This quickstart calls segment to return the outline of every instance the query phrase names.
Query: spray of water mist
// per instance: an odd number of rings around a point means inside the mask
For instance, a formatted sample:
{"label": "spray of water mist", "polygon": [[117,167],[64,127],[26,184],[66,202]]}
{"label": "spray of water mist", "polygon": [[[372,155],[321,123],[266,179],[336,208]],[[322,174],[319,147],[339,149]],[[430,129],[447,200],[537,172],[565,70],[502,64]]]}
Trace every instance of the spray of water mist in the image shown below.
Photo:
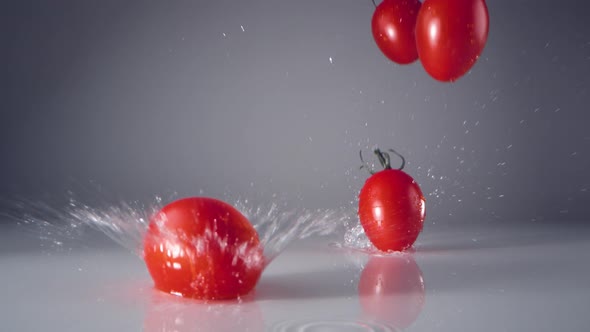
{"label": "spray of water mist", "polygon": [[[113,203],[99,190],[89,193],[86,189],[84,199],[72,191],[68,191],[66,206],[57,207],[48,203],[21,199],[10,203],[11,209],[3,214],[15,219],[23,231],[31,233],[44,243],[55,248],[70,248],[67,244],[81,241],[89,229],[98,231],[141,258],[143,239],[151,219],[162,207],[180,197],[176,192],[165,197],[155,196],[147,202],[133,201],[120,201]],[[252,224],[258,233],[266,261],[270,262],[294,241],[314,236],[327,236],[337,234],[351,224],[351,213],[346,209],[323,209],[311,210],[291,206],[287,198],[274,196],[263,203],[241,198],[230,199],[227,194],[225,200],[241,212]]]}

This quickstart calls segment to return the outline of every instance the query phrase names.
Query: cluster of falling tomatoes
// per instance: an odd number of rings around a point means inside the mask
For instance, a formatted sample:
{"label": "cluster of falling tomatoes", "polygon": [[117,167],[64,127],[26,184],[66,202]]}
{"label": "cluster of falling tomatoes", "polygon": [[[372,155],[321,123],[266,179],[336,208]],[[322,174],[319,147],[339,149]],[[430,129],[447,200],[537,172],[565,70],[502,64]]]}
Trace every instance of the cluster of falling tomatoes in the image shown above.
{"label": "cluster of falling tomatoes", "polygon": [[436,80],[446,82],[452,82],[457,80],[471,69],[484,49],[487,39],[489,28],[489,17],[485,0],[426,0],[422,3],[418,0],[383,0],[376,8],[372,18],[372,33],[378,47],[385,56],[392,61],[401,65],[410,64],[419,59],[427,73]]}

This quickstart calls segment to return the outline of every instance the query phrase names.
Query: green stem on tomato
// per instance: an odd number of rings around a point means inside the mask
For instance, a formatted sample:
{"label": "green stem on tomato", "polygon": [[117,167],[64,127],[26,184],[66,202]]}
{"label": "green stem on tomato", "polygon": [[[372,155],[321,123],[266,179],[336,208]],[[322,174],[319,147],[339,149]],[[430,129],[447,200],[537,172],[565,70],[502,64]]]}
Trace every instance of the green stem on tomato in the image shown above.
{"label": "green stem on tomato", "polygon": [[362,150],[360,150],[359,153],[360,158],[363,165],[361,165],[359,169],[361,169],[366,168],[368,172],[372,175],[375,174],[375,171],[369,166],[367,162],[364,161],[362,154]]}
{"label": "green stem on tomato", "polygon": [[[392,169],[390,157],[389,153],[381,151],[381,150],[377,148],[373,151],[377,156],[381,165],[385,170]],[[366,167],[370,174],[375,174],[375,171],[369,166],[367,162],[365,162],[362,156],[362,150],[358,152],[363,165],[359,168],[361,169]],[[402,163],[398,170],[403,170],[406,162],[404,157],[399,153],[393,149],[387,150],[393,153],[401,159]]]}
{"label": "green stem on tomato", "polygon": [[[391,169],[390,157],[388,153],[380,151],[379,149],[375,149],[374,152],[378,157],[384,169]],[[402,163],[398,170],[402,170],[405,166],[406,161],[405,160],[405,159],[401,154],[396,151],[392,149],[387,150],[393,153],[401,159]]]}
{"label": "green stem on tomato", "polygon": [[380,163],[384,169],[391,169],[390,160],[388,153],[380,151],[378,148],[374,150],[374,152],[378,158]]}

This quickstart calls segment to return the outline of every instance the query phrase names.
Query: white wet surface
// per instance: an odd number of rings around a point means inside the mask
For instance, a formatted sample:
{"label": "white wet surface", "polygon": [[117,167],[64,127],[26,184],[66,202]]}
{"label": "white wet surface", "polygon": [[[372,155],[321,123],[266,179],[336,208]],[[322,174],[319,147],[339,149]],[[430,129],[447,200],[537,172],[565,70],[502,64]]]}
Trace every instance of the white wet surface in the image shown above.
{"label": "white wet surface", "polygon": [[266,270],[254,294],[240,303],[207,304],[166,295],[152,289],[150,278],[141,259],[107,239],[65,242],[58,251],[46,246],[22,228],[2,228],[0,235],[0,331],[371,331],[513,331],[587,331],[590,324],[590,227],[579,224],[516,222],[512,225],[492,224],[427,227],[419,239],[414,253],[386,258],[332,246],[333,238],[317,238],[292,244]]}

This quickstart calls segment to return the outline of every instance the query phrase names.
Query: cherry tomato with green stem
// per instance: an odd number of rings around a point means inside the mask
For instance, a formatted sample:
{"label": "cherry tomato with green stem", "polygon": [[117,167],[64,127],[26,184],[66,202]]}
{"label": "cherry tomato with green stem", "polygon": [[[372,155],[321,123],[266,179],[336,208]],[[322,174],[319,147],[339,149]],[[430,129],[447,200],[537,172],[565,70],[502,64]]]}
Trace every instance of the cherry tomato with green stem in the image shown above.
{"label": "cherry tomato with green stem", "polygon": [[[382,251],[402,251],[412,246],[422,230],[425,217],[425,199],[419,186],[412,177],[402,170],[405,165],[405,158],[393,150],[388,150],[403,159],[400,169],[392,169],[390,163],[390,155],[376,148],[374,151],[384,169],[378,172],[371,171],[371,176],[367,179],[360,192],[358,214],[360,222],[368,238],[376,248]],[[361,167],[369,167],[365,164]],[[360,156],[362,161],[362,152]]]}

